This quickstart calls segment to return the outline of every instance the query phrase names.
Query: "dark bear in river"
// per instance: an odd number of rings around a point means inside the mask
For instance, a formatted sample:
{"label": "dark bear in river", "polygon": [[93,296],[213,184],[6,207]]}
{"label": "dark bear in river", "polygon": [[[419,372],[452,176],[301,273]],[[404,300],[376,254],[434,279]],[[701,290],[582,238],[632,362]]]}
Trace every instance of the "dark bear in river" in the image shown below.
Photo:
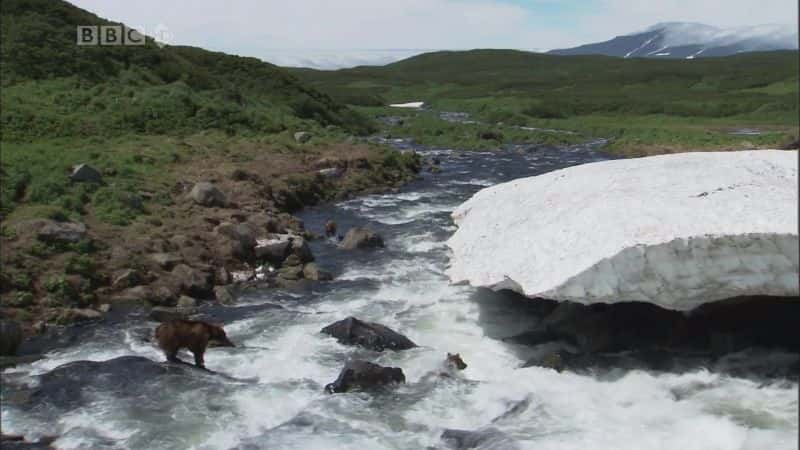
{"label": "dark bear in river", "polygon": [[156,328],[155,335],[159,346],[164,352],[168,362],[181,362],[177,357],[178,350],[185,348],[194,353],[195,363],[199,368],[205,368],[203,356],[210,341],[217,346],[230,347],[236,346],[228,338],[223,328],[219,326],[199,321],[175,320],[170,322],[162,324]]}
{"label": "dark bear in river", "polygon": [[337,230],[337,224],[332,220],[328,220],[325,224],[325,235],[328,237],[332,237],[336,236]]}
{"label": "dark bear in river", "polygon": [[401,368],[385,367],[369,362],[361,360],[348,361],[340,373],[336,381],[325,386],[325,391],[330,394],[337,393],[344,393],[356,389],[364,390],[401,383],[405,383],[406,379]]}
{"label": "dark bear in river", "polygon": [[455,376],[457,372],[465,370],[467,365],[458,353],[456,354],[447,353],[447,356],[442,365],[436,370],[429,372],[422,377],[421,381],[426,382],[430,382],[440,378],[451,378]]}

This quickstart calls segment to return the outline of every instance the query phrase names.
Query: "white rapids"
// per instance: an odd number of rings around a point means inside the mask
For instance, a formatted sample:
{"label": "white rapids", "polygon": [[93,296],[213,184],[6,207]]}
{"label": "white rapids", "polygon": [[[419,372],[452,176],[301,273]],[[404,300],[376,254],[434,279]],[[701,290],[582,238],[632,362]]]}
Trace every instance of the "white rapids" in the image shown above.
{"label": "white rapids", "polygon": [[[57,433],[56,447],[66,449],[107,448],[164,449],[446,449],[439,436],[448,428],[471,430],[491,426],[509,435],[524,449],[793,449],[798,433],[798,384],[793,380],[741,378],[719,372],[719,364],[739,364],[736,359],[677,373],[630,371],[602,377],[520,367],[535,349],[505,343],[500,339],[525,329],[532,319],[517,309],[470,287],[451,285],[445,273],[449,253],[443,245],[453,231],[449,213],[481,186],[462,182],[476,178],[470,169],[483,164],[479,178],[499,181],[563,167],[565,158],[576,158],[576,152],[512,154],[507,161],[493,161],[491,155],[455,155],[444,160],[442,176],[428,175],[407,187],[402,194],[376,195],[308,211],[303,217],[309,228],[318,227],[332,216],[342,228],[368,223],[383,234],[388,248],[374,253],[342,254],[333,243],[314,242],[317,260],[338,275],[336,281],[297,292],[249,290],[236,306],[221,309],[229,336],[240,347],[210,350],[205,356],[208,367],[233,378],[209,378],[200,384],[159,386],[161,395],[125,400],[95,394],[66,414],[43,420],[45,412],[22,409],[6,403],[7,383],[27,382],[63,363],[81,360],[103,361],[121,355],[138,355],[158,361],[164,357],[150,344],[139,339],[140,332],[151,332],[154,325],[142,319],[98,330],[93,338],[48,354],[46,359],[3,372],[2,432],[38,437]],[[421,347],[403,352],[376,353],[343,346],[319,332],[322,327],[351,315],[385,324],[417,342]],[[325,395],[322,387],[335,379],[346,358],[356,356],[404,369],[408,383],[387,394],[360,393]],[[447,352],[460,353],[469,367],[458,377],[425,383],[422,377],[438,367]],[[742,354],[740,359],[796,358],[776,351]],[[282,305],[284,310],[258,308],[267,303]],[[583,162],[602,158],[588,151]],[[527,405],[506,415],[520,401]]]}

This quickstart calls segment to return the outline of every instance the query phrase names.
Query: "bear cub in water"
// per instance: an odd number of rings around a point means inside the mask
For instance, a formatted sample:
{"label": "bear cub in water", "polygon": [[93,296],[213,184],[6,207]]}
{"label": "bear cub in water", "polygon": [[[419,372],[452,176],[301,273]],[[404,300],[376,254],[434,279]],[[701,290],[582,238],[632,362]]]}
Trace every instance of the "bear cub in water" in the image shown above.
{"label": "bear cub in water", "polygon": [[181,362],[177,357],[177,352],[184,347],[193,353],[197,367],[205,368],[203,355],[210,342],[217,346],[230,347],[236,346],[228,338],[223,328],[219,326],[200,321],[176,320],[159,325],[156,329],[155,334],[159,347],[163,350],[168,362]]}

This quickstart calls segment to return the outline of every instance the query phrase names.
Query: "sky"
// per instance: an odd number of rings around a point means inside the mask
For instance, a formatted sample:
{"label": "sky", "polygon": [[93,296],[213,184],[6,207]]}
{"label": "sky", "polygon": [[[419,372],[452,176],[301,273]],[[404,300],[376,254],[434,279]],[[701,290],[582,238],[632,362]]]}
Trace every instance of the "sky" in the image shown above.
{"label": "sky", "polygon": [[643,30],[659,22],[698,22],[724,28],[771,24],[796,24],[798,12],[797,0],[226,0],[144,0],[128,1],[106,0],[69,0],[74,4],[107,19],[125,23],[151,34],[159,33],[167,43],[198,46],[212,50],[255,57],[281,65],[332,68],[362,64],[383,64],[430,50],[459,50],[477,48],[509,48],[525,50],[548,50],[607,40],[616,36]]}

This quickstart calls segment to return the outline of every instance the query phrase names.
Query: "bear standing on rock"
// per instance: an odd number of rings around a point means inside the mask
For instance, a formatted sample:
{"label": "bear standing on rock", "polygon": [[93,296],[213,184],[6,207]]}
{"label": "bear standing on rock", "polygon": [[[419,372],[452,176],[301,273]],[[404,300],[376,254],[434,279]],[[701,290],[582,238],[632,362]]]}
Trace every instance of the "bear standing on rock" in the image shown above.
{"label": "bear standing on rock", "polygon": [[337,226],[336,222],[332,220],[328,220],[325,224],[325,233],[326,237],[332,237],[336,236],[337,232]]}
{"label": "bear standing on rock", "polygon": [[186,348],[194,354],[196,367],[205,368],[203,356],[209,342],[214,342],[217,346],[230,347],[236,346],[228,338],[222,327],[204,322],[185,320],[176,320],[159,325],[154,333],[159,346],[164,352],[168,362],[181,362],[177,357],[178,351],[182,348]]}

